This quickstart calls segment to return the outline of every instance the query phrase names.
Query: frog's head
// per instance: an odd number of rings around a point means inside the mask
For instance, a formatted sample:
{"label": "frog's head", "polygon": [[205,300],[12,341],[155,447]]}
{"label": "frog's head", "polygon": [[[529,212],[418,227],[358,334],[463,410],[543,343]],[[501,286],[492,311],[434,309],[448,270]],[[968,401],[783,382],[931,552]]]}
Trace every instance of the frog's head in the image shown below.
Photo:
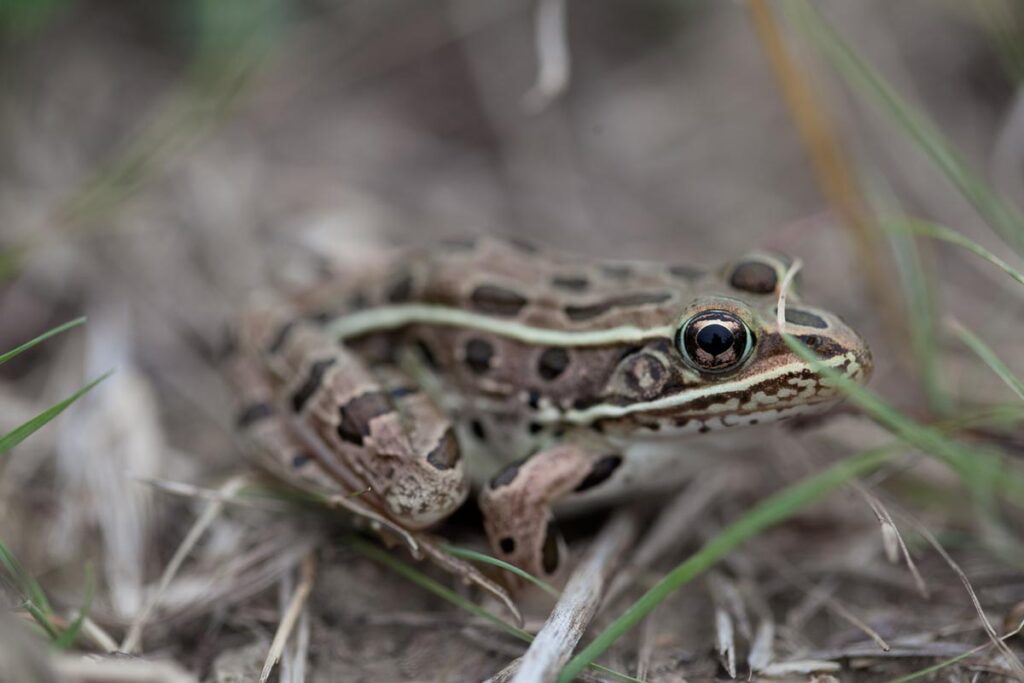
{"label": "frog's head", "polygon": [[[778,291],[791,262],[783,256],[765,252],[753,252],[717,270],[695,278],[693,291],[675,319],[671,344],[664,340],[647,344],[619,362],[606,387],[606,396],[616,396],[602,422],[609,426],[622,422],[632,429],[678,433],[768,422],[822,409],[841,397],[840,392],[788,346],[780,334],[777,316]],[[856,383],[866,383],[872,368],[870,352],[864,341],[835,314],[802,304],[795,292],[789,292],[785,315],[785,332],[800,340],[817,354],[820,362]]]}

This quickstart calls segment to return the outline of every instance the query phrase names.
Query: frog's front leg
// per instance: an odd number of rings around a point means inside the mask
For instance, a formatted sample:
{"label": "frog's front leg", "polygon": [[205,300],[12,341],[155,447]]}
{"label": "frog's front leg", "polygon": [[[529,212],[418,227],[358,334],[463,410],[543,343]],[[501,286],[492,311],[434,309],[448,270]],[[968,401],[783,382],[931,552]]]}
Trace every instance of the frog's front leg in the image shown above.
{"label": "frog's front leg", "polygon": [[554,527],[551,508],[554,504],[600,484],[609,478],[622,462],[622,455],[596,449],[593,445],[567,443],[540,451],[526,459],[508,466],[487,483],[480,497],[485,526],[493,550],[497,556],[539,577],[549,577],[557,572],[565,552],[564,543]]}

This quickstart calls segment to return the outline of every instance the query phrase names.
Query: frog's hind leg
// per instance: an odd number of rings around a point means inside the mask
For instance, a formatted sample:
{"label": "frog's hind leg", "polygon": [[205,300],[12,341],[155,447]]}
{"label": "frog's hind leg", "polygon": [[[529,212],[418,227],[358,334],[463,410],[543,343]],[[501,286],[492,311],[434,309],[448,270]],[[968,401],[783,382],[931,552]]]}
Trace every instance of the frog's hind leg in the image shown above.
{"label": "frog's hind leg", "polygon": [[[343,385],[364,370],[346,348],[334,345],[317,347],[316,358],[332,358],[332,365],[353,370],[347,377],[331,372],[322,377],[323,385],[308,398],[302,412],[285,402],[274,402],[275,389],[259,363],[240,358],[232,369],[233,379],[244,399],[238,426],[261,467],[301,488],[325,496],[328,505],[340,507],[369,522],[370,527],[388,542],[395,537],[405,542],[416,559],[426,558],[439,567],[486,591],[503,603],[521,624],[521,616],[506,591],[470,564],[445,552],[434,538],[422,530],[464,499],[468,482],[464,481],[457,442],[446,418],[425,394],[418,392],[401,372],[390,368],[375,375],[363,374],[359,379],[362,392],[347,400]],[[357,409],[367,397],[377,397],[374,410]],[[429,484],[442,484],[443,491],[428,496]],[[343,454],[358,448],[359,460]],[[368,465],[376,459],[382,467]]]}
{"label": "frog's hind leg", "polygon": [[310,431],[291,421],[278,404],[274,402],[273,388],[256,363],[244,358],[237,358],[231,368],[232,380],[239,390],[241,407],[238,412],[236,424],[244,444],[244,450],[255,458],[258,466],[282,481],[291,482],[300,489],[322,497],[328,506],[341,508],[367,522],[374,531],[386,530],[406,544],[415,557],[420,557],[419,545],[413,534],[391,520],[360,499],[361,488],[354,479],[344,484],[318,466],[317,451],[326,447]]}
{"label": "frog's hind leg", "polygon": [[565,551],[564,543],[554,527],[551,507],[557,502],[601,484],[610,477],[622,462],[621,455],[593,452],[581,444],[568,443],[544,450],[505,468],[488,483],[480,495],[480,503],[489,540],[496,555],[542,579],[558,573]]}

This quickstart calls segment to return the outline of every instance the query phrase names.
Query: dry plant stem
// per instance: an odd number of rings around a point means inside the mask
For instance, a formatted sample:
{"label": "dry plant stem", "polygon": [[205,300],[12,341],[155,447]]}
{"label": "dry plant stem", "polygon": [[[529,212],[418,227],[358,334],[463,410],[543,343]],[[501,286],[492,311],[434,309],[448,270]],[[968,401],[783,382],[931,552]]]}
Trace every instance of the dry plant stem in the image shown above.
{"label": "dry plant stem", "polygon": [[118,651],[118,644],[105,630],[88,617],[83,620],[82,629],[82,634],[91,641],[99,648],[108,653],[112,653]]}
{"label": "dry plant stem", "polygon": [[633,542],[639,530],[639,517],[634,509],[625,509],[618,512],[602,530],[569,580],[558,602],[522,659],[519,669],[512,681],[518,683],[552,682],[569,658],[597,610],[605,585],[622,556]]}
{"label": "dry plant stem", "polygon": [[53,662],[53,667],[62,683],[198,683],[198,679],[170,662],[145,660],[140,658],[99,659],[65,655],[58,658]]}
{"label": "dry plant stem", "polygon": [[881,502],[862,485],[856,481],[852,481],[849,485],[868,502],[880,524],[891,529],[895,535],[901,553],[913,577],[919,593],[926,600],[930,594],[927,586],[919,572],[902,537],[896,525],[888,511]]}
{"label": "dry plant stem", "polygon": [[133,477],[136,482],[149,486],[158,491],[172,495],[188,498],[225,503],[245,507],[274,511],[285,511],[290,508],[287,504],[268,501],[249,499],[235,495],[226,495],[220,491],[201,487],[186,483],[154,478],[140,477]]}
{"label": "dry plant stem", "polygon": [[649,670],[656,646],[656,635],[658,624],[657,609],[643,621],[645,622],[641,626],[641,630],[637,654],[636,677],[641,680],[647,680]]}
{"label": "dry plant stem", "polygon": [[304,559],[301,566],[301,579],[292,596],[279,624],[259,678],[259,683],[266,683],[275,665],[280,658],[289,637],[305,606],[313,586],[315,575],[315,554],[311,551]]}
{"label": "dry plant stem", "polygon": [[887,652],[891,650],[891,646],[873,629],[865,622],[829,594],[828,590],[813,584],[788,562],[782,558],[770,557],[769,562],[778,573],[786,580],[815,599],[818,604],[824,605],[826,609],[864,633],[876,643],[881,650]]}
{"label": "dry plant stem", "polygon": [[722,492],[728,489],[730,478],[724,468],[699,475],[690,485],[676,496],[662,512],[630,556],[627,564],[614,578],[602,603],[602,611],[614,603],[625,591],[633,585],[639,573],[648,569],[668,552],[678,550],[695,521]]}
{"label": "dry plant stem", "polygon": [[[790,55],[766,0],[749,0],[748,5],[765,54],[768,58],[799,135],[809,156],[820,186],[827,199],[848,229],[857,248],[860,265],[875,302],[890,323],[899,323],[904,318],[896,307],[896,300],[887,289],[888,280],[879,266],[881,252],[877,231],[865,200],[852,173],[845,152],[820,100],[812,89],[806,76]],[[892,329],[902,329],[902,325]]]}
{"label": "dry plant stem", "polygon": [[988,619],[966,574],[947,552],[927,527],[905,513],[900,516],[927,540],[956,574],[964,586],[968,594],[982,626],[992,643],[1004,656],[1018,680],[1024,681],[1024,665],[1019,658],[1005,643],[1003,639],[999,637],[991,623]]}
{"label": "dry plant stem", "polygon": [[722,664],[731,678],[736,678],[736,650],[732,618],[726,610],[721,608],[715,608],[716,649]]}
{"label": "dry plant stem", "polygon": [[[124,653],[132,654],[139,648],[143,630],[154,608],[159,602],[164,592],[177,573],[186,558],[207,528],[216,520],[223,508],[223,501],[213,501],[206,508],[193,525],[164,570],[158,587],[131,625],[120,649]],[[218,490],[221,495],[230,497],[248,483],[248,475],[240,475],[230,479]]]}
{"label": "dry plant stem", "polygon": [[538,65],[537,81],[523,97],[523,107],[529,113],[539,113],[545,108],[568,87],[570,76],[570,56],[566,23],[567,0],[537,0],[535,36]]}

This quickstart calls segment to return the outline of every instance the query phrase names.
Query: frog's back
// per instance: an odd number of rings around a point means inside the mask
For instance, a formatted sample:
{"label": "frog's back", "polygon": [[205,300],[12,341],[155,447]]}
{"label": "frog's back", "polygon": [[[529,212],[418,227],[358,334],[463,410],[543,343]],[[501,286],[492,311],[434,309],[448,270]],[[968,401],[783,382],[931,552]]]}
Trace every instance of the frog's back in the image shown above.
{"label": "frog's back", "polygon": [[358,308],[419,303],[491,317],[496,321],[552,330],[581,331],[624,326],[644,326],[678,312],[703,271],[689,266],[587,260],[567,254],[538,249],[517,241],[486,237],[468,241],[453,241],[405,251],[394,267],[361,283],[350,300]]}

